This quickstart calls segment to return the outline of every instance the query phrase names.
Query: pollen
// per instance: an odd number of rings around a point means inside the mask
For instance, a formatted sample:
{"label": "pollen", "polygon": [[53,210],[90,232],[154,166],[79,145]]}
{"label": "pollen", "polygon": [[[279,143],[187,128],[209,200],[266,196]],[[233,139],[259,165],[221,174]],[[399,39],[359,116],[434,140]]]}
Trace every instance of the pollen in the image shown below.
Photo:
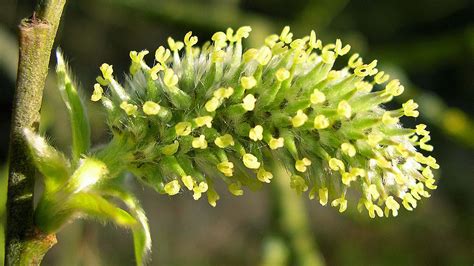
{"label": "pollen", "polygon": [[192,130],[192,124],[189,122],[179,122],[175,127],[176,135],[181,136],[186,136],[190,134]]}
{"label": "pollen", "polygon": [[103,88],[99,85],[101,84],[95,83],[94,85],[94,89],[93,93],[91,97],[91,101],[97,102],[98,101],[102,98],[103,94]]}
{"label": "pollen", "polygon": [[148,115],[157,115],[159,112],[161,108],[160,105],[152,101],[146,101],[143,106],[143,112]]}
{"label": "pollen", "polygon": [[249,138],[254,141],[258,141],[263,139],[263,127],[260,125],[258,125],[253,128],[250,129],[249,134]]}
{"label": "pollen", "polygon": [[193,138],[192,145],[193,148],[198,149],[206,149],[208,146],[208,144],[205,138],[205,135],[200,135],[199,137]]}
{"label": "pollen", "polygon": [[251,154],[248,153],[243,155],[243,159],[242,160],[245,166],[250,169],[257,169],[259,168],[261,164],[256,157],[252,154]]}
{"label": "pollen", "polygon": [[319,129],[324,129],[328,128],[330,123],[328,118],[326,116],[322,115],[317,115],[314,120],[314,128]]}
{"label": "pollen", "polygon": [[224,161],[226,162],[222,162],[217,165],[217,169],[226,176],[233,176],[233,172],[234,164],[232,162]]}
{"label": "pollen", "polygon": [[181,187],[178,181],[179,180],[175,180],[171,181],[164,186],[164,189],[167,194],[171,196],[179,193]]}
{"label": "pollen", "polygon": [[304,125],[307,120],[308,120],[308,116],[302,111],[304,110],[298,110],[296,114],[292,119],[292,124],[294,128],[300,127],[300,126]]}

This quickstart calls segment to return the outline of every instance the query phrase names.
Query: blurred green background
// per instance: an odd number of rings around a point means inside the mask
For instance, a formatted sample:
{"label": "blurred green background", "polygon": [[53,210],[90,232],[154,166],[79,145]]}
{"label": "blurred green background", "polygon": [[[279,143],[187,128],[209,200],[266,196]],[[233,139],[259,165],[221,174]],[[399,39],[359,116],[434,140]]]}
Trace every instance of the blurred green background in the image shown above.
{"label": "blurred green background", "polygon": [[[413,212],[402,211],[398,218],[371,220],[353,209],[340,216],[336,209],[321,207],[317,202],[295,197],[293,192],[286,190],[288,180],[283,176],[259,192],[248,192],[242,197],[232,197],[224,193],[216,208],[212,208],[203,200],[196,202],[187,194],[171,198],[159,195],[130,179],[129,186],[139,196],[149,217],[154,244],[151,265],[316,265],[319,261],[329,265],[474,265],[474,43],[474,4],[472,0],[392,0],[388,1],[348,0],[154,0],[83,0],[68,2],[58,33],[57,43],[63,50],[86,95],[90,95],[98,67],[103,62],[112,63],[117,74],[128,70],[130,50],[153,49],[165,44],[168,36],[180,39],[190,29],[202,40],[207,40],[216,31],[248,24],[254,28],[247,45],[259,45],[267,34],[280,31],[284,25],[289,25],[297,36],[305,35],[314,28],[324,43],[340,38],[367,60],[378,59],[380,67],[402,80],[407,89],[400,102],[409,97],[420,103],[421,116],[415,122],[428,124],[432,132],[434,154],[441,166],[438,189]],[[45,256],[44,265],[134,265],[131,233],[112,226],[80,221],[65,227],[58,237],[59,243]],[[10,115],[15,81],[17,54],[16,31],[19,20],[32,14],[33,2],[24,0],[0,0],[0,138],[3,144],[0,150],[0,172],[5,172]],[[41,126],[55,146],[67,152],[70,142],[65,109],[55,86],[54,74],[49,76],[44,97]],[[93,143],[100,144],[108,138],[101,112],[90,104],[89,111],[92,122]],[[1,174],[0,195],[5,195],[5,174]],[[0,214],[5,210],[0,203]]]}

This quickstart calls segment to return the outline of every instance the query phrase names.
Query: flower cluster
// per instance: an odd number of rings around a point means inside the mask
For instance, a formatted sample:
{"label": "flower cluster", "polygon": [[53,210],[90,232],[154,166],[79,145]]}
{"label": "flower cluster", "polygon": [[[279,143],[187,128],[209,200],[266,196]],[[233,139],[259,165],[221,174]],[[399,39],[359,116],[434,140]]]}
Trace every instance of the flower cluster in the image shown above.
{"label": "flower cluster", "polygon": [[322,205],[329,203],[341,212],[346,210],[349,198],[358,197],[358,210],[366,209],[370,217],[397,215],[401,204],[408,210],[415,208],[419,199],[430,196],[426,189],[436,189],[432,170],[439,167],[434,158],[423,154],[416,148],[430,152],[434,148],[428,144],[430,137],[425,125],[418,125],[415,129],[403,128],[399,121],[402,116],[418,117],[417,104],[410,99],[397,110],[385,110],[381,106],[403,93],[404,88],[397,79],[390,79],[389,75],[377,69],[377,60],[365,64],[358,54],[347,55],[347,65],[340,69],[334,69],[335,61],[349,53],[351,47],[337,39],[335,43],[323,44],[312,30],[309,36],[295,39],[287,26],[281,33],[268,36],[261,47],[244,50],[242,42],[251,32],[251,27],[242,27],[235,31],[217,32],[201,47],[195,47],[199,39],[190,32],[185,35],[183,42],[168,38],[168,48],[161,46],[154,52],[153,65],[145,61],[148,51],[130,52],[131,63],[129,76],[123,85],[115,79],[112,65],[102,64],[91,100],[101,101],[108,115],[108,122],[113,135],[112,143],[102,151],[102,161],[116,169],[127,169],[160,192],[174,195],[186,190],[191,191],[196,201],[206,192],[209,204],[215,206],[219,196],[214,187],[216,181],[221,180],[226,183],[230,192],[236,196],[244,194],[243,186],[256,187],[261,183],[269,183],[274,176],[271,171],[273,163],[283,163],[290,175],[289,185],[299,193],[308,191],[311,199],[318,197]]}

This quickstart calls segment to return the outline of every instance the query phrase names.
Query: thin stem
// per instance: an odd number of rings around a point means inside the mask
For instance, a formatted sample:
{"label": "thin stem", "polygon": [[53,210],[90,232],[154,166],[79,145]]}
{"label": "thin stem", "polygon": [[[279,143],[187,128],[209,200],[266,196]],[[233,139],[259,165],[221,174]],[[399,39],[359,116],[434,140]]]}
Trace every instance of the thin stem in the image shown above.
{"label": "thin stem", "polygon": [[314,234],[311,233],[305,209],[304,199],[301,195],[297,195],[295,191],[290,188],[286,172],[278,166],[274,168],[278,174],[276,176],[272,182],[272,192],[275,204],[274,208],[277,208],[276,213],[278,217],[278,226],[280,231],[288,241],[288,248],[292,251],[294,258],[298,265],[315,265],[320,266],[325,265],[324,259],[318,249],[314,238]]}
{"label": "thin stem", "polygon": [[26,144],[22,136],[22,129],[27,128],[37,130],[39,123],[39,112],[41,107],[43,91],[52,48],[64,5],[66,0],[45,0],[39,2],[36,11],[30,19],[24,19],[19,25],[19,48],[20,48],[16,88],[14,98],[10,137],[9,158],[9,172],[7,210],[6,248],[5,265],[38,265],[46,251],[56,243],[55,236],[42,234],[34,225],[34,216],[33,201],[35,169],[28,157]]}

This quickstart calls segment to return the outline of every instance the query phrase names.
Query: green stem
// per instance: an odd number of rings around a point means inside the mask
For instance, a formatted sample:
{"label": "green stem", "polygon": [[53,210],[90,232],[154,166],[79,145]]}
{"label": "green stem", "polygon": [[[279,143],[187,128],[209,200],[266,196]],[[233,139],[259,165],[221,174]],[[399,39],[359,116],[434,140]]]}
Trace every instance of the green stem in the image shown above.
{"label": "green stem", "polygon": [[5,265],[39,265],[43,256],[56,241],[54,235],[45,235],[36,229],[34,223],[34,212],[33,201],[35,169],[28,157],[27,147],[22,135],[22,129],[27,128],[37,130],[39,123],[39,112],[41,107],[43,91],[52,48],[64,5],[66,0],[42,0],[38,5],[31,19],[24,19],[19,25],[19,48],[20,48],[16,88],[14,97],[11,130],[10,135],[8,195],[7,204],[7,220],[5,252]]}
{"label": "green stem", "polygon": [[285,170],[278,166],[274,168],[277,174],[272,182],[272,194],[275,204],[274,208],[278,209],[274,212],[278,217],[278,231],[288,240],[287,244],[293,256],[294,263],[298,265],[311,265],[320,266],[325,265],[324,260],[317,247],[315,241],[308,224],[308,218],[306,214],[304,200],[302,196],[297,194],[289,185],[289,179]]}

